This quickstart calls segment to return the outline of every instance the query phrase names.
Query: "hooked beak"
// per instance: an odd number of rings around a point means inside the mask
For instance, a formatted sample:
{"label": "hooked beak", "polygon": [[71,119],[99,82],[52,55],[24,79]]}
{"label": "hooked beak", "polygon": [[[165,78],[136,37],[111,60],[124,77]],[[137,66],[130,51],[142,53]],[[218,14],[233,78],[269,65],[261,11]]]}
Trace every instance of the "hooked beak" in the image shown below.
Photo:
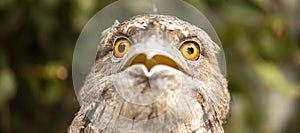
{"label": "hooked beak", "polygon": [[179,70],[179,67],[175,61],[168,57],[163,55],[157,54],[152,57],[149,57],[147,53],[143,53],[139,54],[133,58],[131,62],[127,62],[129,63],[126,65],[131,66],[137,64],[142,64],[146,67],[148,71],[151,71],[152,68],[157,65],[165,65],[173,68]]}

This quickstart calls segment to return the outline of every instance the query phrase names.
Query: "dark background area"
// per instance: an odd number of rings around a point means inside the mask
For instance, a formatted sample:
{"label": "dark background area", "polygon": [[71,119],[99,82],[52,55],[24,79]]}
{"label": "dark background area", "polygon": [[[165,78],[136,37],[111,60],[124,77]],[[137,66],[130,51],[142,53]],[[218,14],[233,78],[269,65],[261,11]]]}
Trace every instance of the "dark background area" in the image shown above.
{"label": "dark background area", "polygon": [[[20,0],[0,0],[0,7],[0,127],[0,132],[6,133],[17,132],[29,132],[33,133],[48,132],[66,132],[79,106],[77,102],[72,82],[72,61],[73,51],[78,37],[83,27],[92,16],[105,6],[113,2],[112,0]],[[231,113],[224,130],[231,133],[295,133],[300,131],[300,102],[300,51],[299,47],[300,33],[300,2],[296,0],[186,0],[200,10],[211,22],[220,38],[225,52],[227,63],[227,77],[229,81],[229,88],[233,99]]]}

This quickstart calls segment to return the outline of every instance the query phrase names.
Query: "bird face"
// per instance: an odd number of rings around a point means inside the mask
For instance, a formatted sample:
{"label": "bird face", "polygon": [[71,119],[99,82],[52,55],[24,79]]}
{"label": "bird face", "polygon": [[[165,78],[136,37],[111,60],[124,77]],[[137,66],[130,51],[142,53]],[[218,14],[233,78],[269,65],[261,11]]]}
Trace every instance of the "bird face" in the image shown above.
{"label": "bird face", "polygon": [[[99,47],[96,61],[80,92],[80,97],[83,102],[82,108],[92,123],[98,123],[98,127],[103,127],[103,123],[112,123],[104,127],[107,129],[125,131],[126,124],[136,123],[136,127],[129,129],[135,131],[168,132],[173,131],[180,132],[176,130],[181,126],[185,126],[184,131],[181,127],[181,132],[208,131],[223,131],[221,125],[229,110],[229,94],[227,88],[227,82],[218,65],[217,54],[221,49],[203,30],[193,25],[174,17],[161,15],[147,15],[143,16],[137,16],[121,23],[117,22],[110,28],[103,32],[103,38]],[[112,122],[113,114],[117,114],[118,117]],[[112,119],[104,119],[105,114]],[[205,128],[211,126],[211,129]]]}
{"label": "bird face", "polygon": [[[125,100],[126,99],[133,104],[146,105],[157,102],[160,99],[166,99],[166,97],[162,97],[164,91],[172,88],[175,90],[180,90],[182,82],[182,75],[197,75],[194,69],[190,69],[188,62],[192,65],[196,65],[200,58],[200,52],[201,52],[199,44],[191,40],[185,40],[181,42],[178,37],[166,32],[161,32],[161,28],[157,29],[154,29],[142,31],[138,31],[133,35],[124,37],[124,36],[116,37],[113,47],[112,55],[112,73],[121,75],[115,81],[115,87]],[[177,87],[173,84],[165,85],[168,83],[178,83]],[[172,99],[176,97],[171,97],[167,99]],[[123,56],[119,56],[121,52]]]}

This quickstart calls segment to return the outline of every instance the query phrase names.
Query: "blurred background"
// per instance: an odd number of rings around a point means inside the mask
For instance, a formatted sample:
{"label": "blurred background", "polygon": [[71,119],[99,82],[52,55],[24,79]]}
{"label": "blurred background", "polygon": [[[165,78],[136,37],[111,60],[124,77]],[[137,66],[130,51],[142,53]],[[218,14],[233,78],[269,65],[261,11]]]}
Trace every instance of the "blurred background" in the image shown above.
{"label": "blurred background", "polygon": [[[210,20],[220,38],[225,52],[227,64],[227,77],[229,81],[229,89],[232,95],[231,113],[225,125],[225,131],[229,133],[300,133],[300,127],[300,10],[300,0],[185,0],[197,8]],[[66,132],[76,112],[79,108],[72,83],[72,61],[73,51],[78,37],[82,29],[91,17],[101,9],[114,1],[110,0],[21,0],[0,0],[0,133],[17,133],[22,132],[41,133]]]}

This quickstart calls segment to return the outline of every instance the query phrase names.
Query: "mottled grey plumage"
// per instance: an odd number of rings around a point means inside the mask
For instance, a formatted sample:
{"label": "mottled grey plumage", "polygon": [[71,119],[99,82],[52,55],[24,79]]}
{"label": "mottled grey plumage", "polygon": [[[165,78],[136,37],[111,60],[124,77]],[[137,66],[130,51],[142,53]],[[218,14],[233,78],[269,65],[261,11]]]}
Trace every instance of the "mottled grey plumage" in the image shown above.
{"label": "mottled grey plumage", "polygon": [[[227,82],[219,67],[217,56],[221,49],[203,30],[187,22],[181,20],[175,17],[162,15],[146,15],[142,16],[136,16],[128,20],[121,23],[117,22],[111,27],[103,32],[103,38],[100,43],[96,61],[85,81],[84,85],[79,93],[79,99],[81,107],[69,128],[69,132],[177,132],[224,132],[222,127],[223,121],[227,116],[229,109],[230,96],[227,87]],[[201,57],[196,61],[192,61],[184,59],[179,50],[180,45],[186,41],[193,41],[199,43],[201,50]],[[115,58],[112,52],[114,41],[120,37],[128,38],[132,41],[133,45],[128,52],[123,58]],[[152,53],[151,58],[157,58],[154,66],[149,67],[144,64],[135,62],[136,57],[141,55],[150,56]]]}

